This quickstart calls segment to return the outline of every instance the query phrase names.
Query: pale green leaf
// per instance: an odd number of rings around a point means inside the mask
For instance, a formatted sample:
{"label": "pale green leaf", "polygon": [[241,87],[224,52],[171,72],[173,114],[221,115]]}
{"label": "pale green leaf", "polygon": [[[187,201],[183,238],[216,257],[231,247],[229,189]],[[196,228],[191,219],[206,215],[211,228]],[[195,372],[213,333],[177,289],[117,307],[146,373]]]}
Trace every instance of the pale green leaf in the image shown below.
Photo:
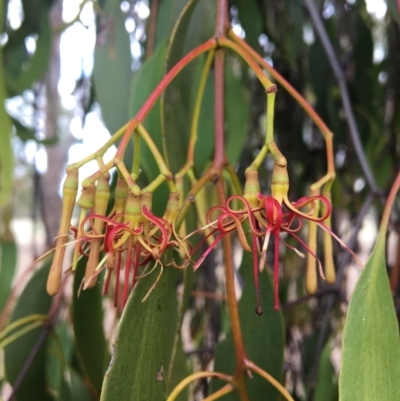
{"label": "pale green leaf", "polygon": [[341,370],[339,384],[340,401],[360,401],[369,400],[390,401],[399,400],[400,355],[399,328],[387,275],[385,259],[385,237],[386,225],[380,231],[376,245],[357,284],[350,301],[344,332]]}
{"label": "pale green leaf", "polygon": [[167,320],[168,289],[169,269],[165,269],[159,281],[145,302],[141,302],[152,285],[159,272],[158,268],[153,274],[139,281],[134,291],[129,298],[120,321],[115,341],[113,345],[113,355],[108,369],[105,376],[101,397],[101,401],[162,401],[165,397],[164,337],[166,328]]}

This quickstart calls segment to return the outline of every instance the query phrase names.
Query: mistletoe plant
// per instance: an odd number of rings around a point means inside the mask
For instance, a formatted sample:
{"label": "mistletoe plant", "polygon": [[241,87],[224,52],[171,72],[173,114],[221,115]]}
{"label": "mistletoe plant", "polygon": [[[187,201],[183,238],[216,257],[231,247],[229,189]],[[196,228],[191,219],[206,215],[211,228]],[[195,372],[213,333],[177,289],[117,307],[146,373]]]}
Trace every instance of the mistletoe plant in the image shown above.
{"label": "mistletoe plant", "polygon": [[[335,175],[333,147],[333,134],[307,101],[261,56],[234,32],[229,21],[227,0],[217,0],[214,36],[189,52],[172,65],[133,118],[113,134],[107,142],[82,160],[67,166],[64,185],[61,223],[47,280],[47,293],[59,300],[63,289],[63,267],[67,245],[73,244],[72,262],[66,273],[75,273],[73,310],[83,307],[79,300],[101,283],[103,295],[111,294],[114,306],[123,311],[113,348],[113,354],[103,381],[99,378],[95,391],[101,387],[101,400],[182,400],[187,389],[196,381],[211,379],[211,390],[205,400],[210,401],[235,395],[242,401],[253,399],[255,376],[260,377],[271,385],[273,397],[293,401],[293,397],[278,375],[261,367],[249,353],[244,334],[243,313],[262,316],[266,309],[274,309],[277,317],[280,312],[280,252],[285,248],[306,260],[306,292],[316,294],[319,277],[330,285],[336,282],[332,239],[349,251],[357,262],[362,266],[357,257],[331,229],[331,190]],[[182,347],[180,334],[184,315],[191,289],[191,272],[199,269],[222,242],[226,302],[229,314],[230,333],[226,341],[233,341],[235,371],[219,371],[220,361],[216,359],[215,370],[204,367],[192,373],[177,371],[179,351]],[[264,145],[244,171],[245,179],[243,188],[226,150],[226,58],[228,53],[242,60],[264,88],[266,99],[266,123]],[[298,199],[290,199],[289,160],[279,148],[274,129],[275,99],[284,88],[304,110],[320,131],[325,141],[327,171]],[[198,59],[204,60],[196,89],[184,163],[176,168],[167,148],[183,146],[165,136],[161,145],[146,124],[146,119],[160,101],[166,102],[165,93],[188,65]],[[202,146],[202,134],[199,128],[207,81],[211,75],[214,81],[214,158],[204,171],[196,164],[195,149]],[[233,255],[233,249],[243,249],[243,259],[250,261],[254,283],[254,310],[239,311]],[[261,190],[259,171],[268,156],[273,161],[269,191]],[[272,262],[273,303],[262,301],[263,293],[260,289],[270,279],[264,272],[270,258]],[[80,168],[93,161],[97,163],[98,171],[83,180],[79,189]],[[158,172],[146,182],[141,168],[149,162],[148,155],[152,156]],[[196,4],[195,0],[187,2],[174,30],[173,37],[185,23],[185,17]],[[155,211],[154,202],[162,188],[169,189],[162,212]],[[166,310],[176,311],[173,321],[172,341],[165,340],[167,323]],[[176,276],[173,271],[183,271],[183,290],[177,306]],[[317,235],[318,226],[323,234],[323,260],[319,259]],[[118,148],[110,161],[103,160],[106,153],[114,144]],[[75,207],[80,209],[78,222],[72,224]],[[193,219],[192,204],[196,210],[196,223]],[[107,353],[95,361],[108,360]],[[213,191],[208,198],[204,195],[211,187]],[[87,307],[89,320],[92,312]]]}

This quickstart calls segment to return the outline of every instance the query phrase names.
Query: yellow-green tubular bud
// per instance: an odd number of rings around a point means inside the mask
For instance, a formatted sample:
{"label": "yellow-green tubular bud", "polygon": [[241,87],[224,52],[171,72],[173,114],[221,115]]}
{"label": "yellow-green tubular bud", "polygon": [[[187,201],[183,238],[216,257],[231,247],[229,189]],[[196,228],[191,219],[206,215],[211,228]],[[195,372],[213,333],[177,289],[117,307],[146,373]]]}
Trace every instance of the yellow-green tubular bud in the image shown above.
{"label": "yellow-green tubular bud", "polygon": [[163,217],[163,219],[167,221],[168,223],[172,225],[172,224],[175,220],[180,210],[179,203],[180,196],[178,192],[170,192],[169,195],[168,201],[166,207]]}
{"label": "yellow-green tubular bud", "polygon": [[[324,230],[323,235],[324,259],[324,272],[327,283],[334,284],[336,280],[336,276],[333,257],[332,237],[329,232]],[[328,217],[323,223],[331,230],[331,213]],[[328,199],[329,203],[331,203],[331,196],[330,192],[324,192],[324,196]],[[326,211],[325,210],[325,206],[323,206],[322,215],[324,215]]]}
{"label": "yellow-green tubular bud", "polygon": [[271,188],[271,195],[282,205],[283,200],[287,198],[289,187],[289,181],[288,174],[286,166],[281,166],[275,163],[273,168]]}
{"label": "yellow-green tubular bud", "polygon": [[[107,210],[108,202],[110,195],[109,174],[107,173],[98,180],[96,187],[95,200],[95,204],[93,214],[101,216],[105,216]],[[86,268],[84,281],[87,283],[86,288],[92,288],[97,282],[97,276],[93,276],[97,266],[98,266],[102,239],[100,238],[96,238],[91,241],[89,256]],[[104,224],[103,220],[95,218],[93,224],[94,231],[100,235],[102,232]]]}
{"label": "yellow-green tubular bud", "polygon": [[143,207],[145,205],[150,212],[152,208],[152,200],[153,194],[149,192],[144,192],[146,193],[142,193],[140,197],[140,201],[141,211]]}
{"label": "yellow-green tubular bud", "polygon": [[243,196],[249,203],[252,208],[257,207],[258,207],[259,203],[258,197],[257,196],[260,191],[260,185],[258,175],[258,171],[254,170],[250,170],[245,173],[246,179]]}
{"label": "yellow-green tubular bud", "polygon": [[56,244],[55,254],[49,273],[47,283],[47,293],[52,296],[56,295],[59,289],[61,277],[63,260],[65,253],[65,244],[66,244],[69,231],[70,223],[76,199],[78,187],[78,169],[74,168],[67,172],[67,176],[63,186],[62,216]]}
{"label": "yellow-green tubular bud", "polygon": [[81,195],[77,201],[77,205],[83,209],[90,210],[94,208],[95,202],[95,198],[96,188],[95,184],[91,184],[85,188],[82,189]]}
{"label": "yellow-green tubular bud", "polygon": [[123,179],[122,178],[118,178],[115,191],[115,212],[116,214],[120,214],[124,212],[125,207],[128,196],[129,191],[127,182]]}
{"label": "yellow-green tubular bud", "polygon": [[317,263],[316,258],[312,256],[311,251],[316,255],[317,249],[317,225],[314,221],[309,221],[308,226],[308,237],[307,246],[311,252],[307,252],[307,259],[306,282],[306,290],[308,294],[314,294],[317,289]]}

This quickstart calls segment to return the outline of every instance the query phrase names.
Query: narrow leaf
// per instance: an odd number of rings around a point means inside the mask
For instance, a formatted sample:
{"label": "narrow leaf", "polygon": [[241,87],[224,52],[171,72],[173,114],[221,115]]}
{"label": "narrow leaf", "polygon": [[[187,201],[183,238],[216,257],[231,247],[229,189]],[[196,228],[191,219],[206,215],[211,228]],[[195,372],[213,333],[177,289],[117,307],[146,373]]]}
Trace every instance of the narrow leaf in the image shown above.
{"label": "narrow leaf", "polygon": [[[27,316],[34,314],[47,314],[50,308],[51,302],[51,298],[47,293],[45,289],[50,262],[48,261],[35,273],[26,286],[19,298],[11,316],[10,323]],[[16,392],[16,397],[17,401],[50,401],[53,399],[48,392],[46,379],[47,345],[47,339],[45,339],[30,366]],[[44,328],[38,327],[17,339],[6,347],[4,352],[5,360],[5,368],[7,380],[13,385],[19,376],[32,350],[35,346]]]}
{"label": "narrow leaf", "polygon": [[340,401],[354,401],[369,400],[392,401],[399,398],[398,382],[400,375],[400,353],[399,328],[387,275],[385,259],[385,234],[388,223],[382,224],[375,247],[357,284],[350,301],[344,332],[341,370],[339,384]]}
{"label": "narrow leaf", "polygon": [[[0,47],[0,145],[0,203],[0,207],[4,206],[7,202],[11,194],[12,188],[13,164],[13,151],[11,145],[11,135],[12,127],[10,118],[5,109],[5,101],[7,96],[5,86],[5,74],[3,64],[3,53],[1,45]],[[2,28],[4,7],[3,0],[0,0],[0,28]]]}
{"label": "narrow leaf", "polygon": [[114,352],[108,369],[105,376],[101,397],[101,401],[147,401],[151,400],[158,401],[165,399],[164,338],[167,323],[168,283],[169,270],[165,268],[160,280],[146,301],[142,303],[143,298],[153,283],[158,271],[146,278],[140,280],[128,301],[120,321],[116,338],[113,346]]}
{"label": "narrow leaf", "polygon": [[0,307],[0,311],[2,311],[6,303],[11,291],[11,287],[16,267],[17,261],[17,248],[15,242],[11,239],[2,238],[0,241]]}
{"label": "narrow leaf", "polygon": [[[272,282],[268,273],[260,273],[260,286],[263,315],[259,316],[255,313],[256,297],[253,281],[253,267],[252,254],[244,252],[240,271],[244,281],[244,287],[241,299],[239,301],[239,310],[243,337],[246,351],[249,358],[255,363],[279,381],[281,381],[283,372],[284,330],[282,313],[273,309],[274,302]],[[229,332],[226,339],[217,346],[215,358],[215,371],[233,374],[235,370],[235,353],[231,332]],[[246,382],[250,399],[255,400],[260,399],[260,393],[264,399],[272,401],[281,399],[280,393],[261,377],[253,373],[253,379],[248,378]],[[221,387],[222,383],[212,379],[211,393]],[[237,394],[231,393],[225,397],[224,401],[238,400]]]}
{"label": "narrow leaf", "polygon": [[102,112],[102,116],[107,127],[112,134],[114,132],[126,123],[127,119],[129,96],[129,83],[132,77],[131,66],[131,61],[130,40],[129,35],[125,28],[125,15],[121,10],[119,0],[107,0],[105,6],[104,13],[101,18],[100,26],[101,28],[97,35],[97,40],[95,50],[94,66],[93,73],[95,90]]}
{"label": "narrow leaf", "polygon": [[73,322],[73,327],[79,358],[87,378],[93,387],[94,391],[99,395],[101,391],[104,373],[106,368],[105,364],[108,356],[107,347],[103,329],[103,315],[101,289],[99,285],[91,289],[81,291],[80,296],[77,296],[79,288],[84,277],[84,273],[87,259],[83,257],[78,264],[74,279],[73,290],[72,316]]}

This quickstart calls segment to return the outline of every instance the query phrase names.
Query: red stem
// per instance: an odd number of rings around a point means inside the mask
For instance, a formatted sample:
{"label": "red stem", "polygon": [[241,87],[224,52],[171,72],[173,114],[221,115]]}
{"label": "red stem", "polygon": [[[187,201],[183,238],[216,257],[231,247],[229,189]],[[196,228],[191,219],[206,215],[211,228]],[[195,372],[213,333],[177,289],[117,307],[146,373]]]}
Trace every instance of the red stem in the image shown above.
{"label": "red stem", "polygon": [[214,68],[215,72],[215,144],[214,165],[217,169],[221,169],[225,162],[225,147],[224,149],[225,142],[224,121],[225,123],[224,114],[224,50],[217,50],[215,58],[215,64]]}
{"label": "red stem", "polygon": [[148,98],[136,115],[129,124],[122,138],[115,157],[116,159],[121,160],[125,151],[126,147],[129,142],[133,127],[138,124],[143,122],[149,112],[166,88],[180,71],[189,63],[200,55],[208,51],[217,47],[217,41],[213,38],[194,49],[185,56],[167,73]]}

